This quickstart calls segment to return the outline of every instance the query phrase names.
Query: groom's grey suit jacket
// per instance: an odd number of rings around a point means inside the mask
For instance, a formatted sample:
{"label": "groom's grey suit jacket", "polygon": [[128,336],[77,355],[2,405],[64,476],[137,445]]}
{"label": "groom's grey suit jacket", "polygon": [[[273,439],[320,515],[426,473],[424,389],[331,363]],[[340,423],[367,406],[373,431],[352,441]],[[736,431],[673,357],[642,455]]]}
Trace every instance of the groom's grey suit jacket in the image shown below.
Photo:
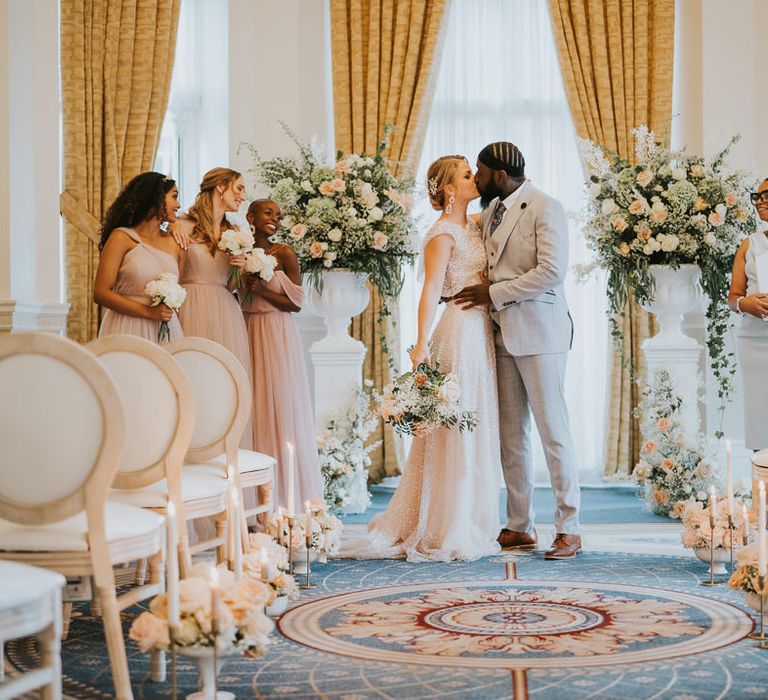
{"label": "groom's grey suit jacket", "polygon": [[568,229],[564,209],[558,201],[526,182],[493,234],[490,233],[490,223],[498,200],[494,200],[481,214],[480,223],[489,263],[488,274],[492,302],[491,315],[500,328],[505,346],[510,354],[517,356],[566,352],[572,346],[573,326],[566,300],[563,286],[568,264]]}

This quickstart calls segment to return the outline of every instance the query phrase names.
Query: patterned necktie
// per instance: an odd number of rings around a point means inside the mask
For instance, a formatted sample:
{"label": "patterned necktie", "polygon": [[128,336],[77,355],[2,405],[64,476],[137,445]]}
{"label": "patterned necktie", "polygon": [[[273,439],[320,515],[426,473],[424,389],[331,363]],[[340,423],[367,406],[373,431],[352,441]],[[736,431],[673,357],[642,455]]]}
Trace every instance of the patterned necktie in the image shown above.
{"label": "patterned necktie", "polygon": [[490,234],[493,234],[500,224],[503,218],[506,208],[502,200],[497,203],[490,224]]}

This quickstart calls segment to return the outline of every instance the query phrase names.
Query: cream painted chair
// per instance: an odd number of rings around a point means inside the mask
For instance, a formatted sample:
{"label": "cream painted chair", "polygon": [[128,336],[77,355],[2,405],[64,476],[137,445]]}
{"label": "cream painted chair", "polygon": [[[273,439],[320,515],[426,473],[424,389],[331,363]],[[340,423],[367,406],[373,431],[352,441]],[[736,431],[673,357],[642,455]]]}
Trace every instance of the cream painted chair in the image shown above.
{"label": "cream painted chair", "polygon": [[[62,590],[66,582],[64,577],[57,573],[36,567],[0,560],[0,700],[12,700],[33,689],[43,687],[42,700],[60,700],[62,696],[60,641],[62,629]],[[35,635],[40,643],[40,666],[32,671],[7,679],[3,678],[3,646],[8,640]]]}
{"label": "cream painted chair", "polygon": [[[262,497],[257,505],[243,513],[247,517],[270,512],[275,459],[251,450],[243,450],[238,447],[244,431],[249,429],[252,395],[249,379],[245,370],[235,356],[219,344],[203,338],[185,337],[172,342],[167,347],[184,369],[192,383],[196,397],[197,419],[195,433],[186,460],[185,470],[190,469],[197,472],[226,477],[229,464],[233,467],[239,490],[258,486]],[[245,529],[245,517],[240,525]]]}
{"label": "cream painted chair", "polygon": [[[0,558],[40,566],[68,576],[91,576],[100,605],[116,694],[119,699],[133,698],[119,611],[164,590],[164,519],[156,513],[119,503],[107,502],[107,494],[123,454],[125,433],[123,407],[110,375],[93,354],[71,341],[46,333],[0,335],[0,428]],[[150,584],[116,596],[113,565],[142,559],[150,560]],[[164,674],[164,655],[155,651],[152,659],[154,680],[161,680]]]}
{"label": "cream painted chair", "polygon": [[[116,383],[124,407],[126,430],[126,447],[109,495],[108,500],[150,509],[165,516],[169,499],[174,502],[179,521],[186,524],[188,518],[226,514],[226,484],[216,475],[199,474],[189,470],[181,471],[194,429],[195,406],[191,385],[185,373],[171,355],[158,345],[138,337],[126,335],[113,335],[100,338],[86,346],[97,355]],[[187,527],[180,527],[179,532],[180,569],[183,577],[189,575],[191,564]]]}

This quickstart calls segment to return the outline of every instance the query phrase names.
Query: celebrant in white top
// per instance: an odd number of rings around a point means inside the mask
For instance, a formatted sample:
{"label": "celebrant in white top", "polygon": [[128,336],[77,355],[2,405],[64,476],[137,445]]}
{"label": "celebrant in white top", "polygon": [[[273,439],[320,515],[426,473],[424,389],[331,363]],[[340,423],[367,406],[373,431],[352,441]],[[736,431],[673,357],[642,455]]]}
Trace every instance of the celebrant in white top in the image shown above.
{"label": "celebrant in white top", "polygon": [[760,219],[757,231],[742,242],[735,256],[728,302],[732,309],[741,314],[736,333],[736,352],[743,383],[745,447],[754,450],[768,448],[768,423],[763,415],[765,398],[768,394],[768,300],[768,189],[768,179],[765,179],[751,196]]}
{"label": "celebrant in white top", "polygon": [[460,391],[459,410],[474,412],[477,424],[474,430],[461,432],[457,427],[436,427],[425,435],[415,435],[401,481],[386,511],[370,521],[368,541],[353,545],[342,554],[362,558],[406,557],[410,561],[472,560],[497,552],[499,482],[500,468],[496,373],[491,319],[482,307],[466,313],[450,301],[430,337],[430,332],[441,297],[450,297],[466,286],[480,282],[486,269],[487,259],[480,231],[466,213],[469,202],[479,197],[471,168],[463,156],[445,156],[432,163],[427,174],[430,203],[441,214],[425,236],[423,247],[424,283],[418,307],[418,338],[410,354],[414,370],[422,363],[439,364],[439,371],[456,375]]}

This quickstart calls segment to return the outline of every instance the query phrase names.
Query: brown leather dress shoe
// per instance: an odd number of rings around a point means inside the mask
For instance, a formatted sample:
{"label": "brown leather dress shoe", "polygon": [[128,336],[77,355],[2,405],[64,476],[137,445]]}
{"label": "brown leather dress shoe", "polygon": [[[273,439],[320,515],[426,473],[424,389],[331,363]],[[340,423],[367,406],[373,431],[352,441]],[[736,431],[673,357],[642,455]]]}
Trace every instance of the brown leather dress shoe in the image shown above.
{"label": "brown leather dress shoe", "polygon": [[558,533],[555,538],[551,547],[547,550],[544,555],[546,559],[559,560],[574,558],[578,553],[582,551],[582,541],[580,535],[571,534]]}
{"label": "brown leather dress shoe", "polygon": [[537,534],[535,530],[532,534],[522,532],[514,531],[505,528],[500,531],[497,540],[502,549],[517,549],[526,550],[535,549],[537,544]]}

